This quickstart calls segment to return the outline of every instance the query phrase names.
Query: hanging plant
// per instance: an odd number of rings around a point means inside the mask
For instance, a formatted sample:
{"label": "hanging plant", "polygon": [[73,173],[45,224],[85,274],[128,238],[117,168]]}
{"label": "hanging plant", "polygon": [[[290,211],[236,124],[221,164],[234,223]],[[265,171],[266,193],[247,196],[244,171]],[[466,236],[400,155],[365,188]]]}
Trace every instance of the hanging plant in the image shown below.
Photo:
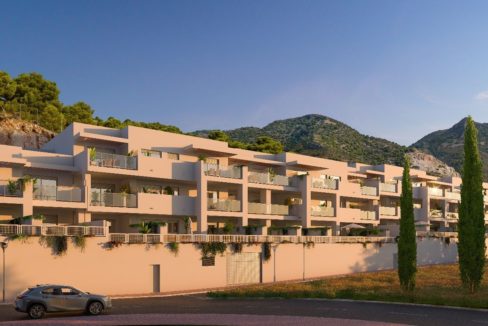
{"label": "hanging plant", "polygon": [[178,254],[179,250],[179,243],[175,242],[171,242],[167,244],[167,246],[172,253],[176,256]]}
{"label": "hanging plant", "polygon": [[79,248],[82,253],[85,250],[86,246],[86,240],[85,236],[81,235],[77,235],[73,237],[72,238],[72,242],[75,247]]}
{"label": "hanging plant", "polygon": [[262,246],[262,253],[264,261],[268,261],[271,257],[271,243],[269,242],[264,242]]}
{"label": "hanging plant", "polygon": [[217,252],[218,253],[222,255],[224,254],[227,248],[227,245],[223,242],[207,242],[203,243],[199,243],[202,255],[202,258],[211,257],[217,256]]}
{"label": "hanging plant", "polygon": [[23,192],[25,192],[26,188],[27,185],[31,183],[34,185],[37,183],[37,178],[33,177],[30,175],[24,175],[24,176],[20,178],[17,180],[18,186],[22,191]]}
{"label": "hanging plant", "polygon": [[17,181],[12,180],[8,180],[7,188],[8,194],[13,195],[17,194],[19,189],[19,183],[18,185]]}
{"label": "hanging plant", "polygon": [[233,252],[236,253],[241,253],[243,248],[243,247],[242,243],[231,243],[232,249]]}
{"label": "hanging plant", "polygon": [[43,246],[51,248],[52,254],[56,256],[60,256],[64,255],[67,251],[67,237],[65,236],[41,236],[39,239],[40,244]]}

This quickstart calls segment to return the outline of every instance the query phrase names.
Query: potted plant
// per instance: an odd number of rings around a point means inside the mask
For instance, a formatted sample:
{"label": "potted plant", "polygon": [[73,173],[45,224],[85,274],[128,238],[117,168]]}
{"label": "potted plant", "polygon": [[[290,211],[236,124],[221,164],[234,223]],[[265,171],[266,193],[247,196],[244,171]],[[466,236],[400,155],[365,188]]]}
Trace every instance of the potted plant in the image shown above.
{"label": "potted plant", "polygon": [[17,182],[13,180],[8,180],[7,189],[8,194],[11,195],[16,195],[18,192],[19,187]]}
{"label": "potted plant", "polygon": [[172,187],[170,186],[166,186],[164,189],[164,194],[169,195],[174,195],[174,191]]}

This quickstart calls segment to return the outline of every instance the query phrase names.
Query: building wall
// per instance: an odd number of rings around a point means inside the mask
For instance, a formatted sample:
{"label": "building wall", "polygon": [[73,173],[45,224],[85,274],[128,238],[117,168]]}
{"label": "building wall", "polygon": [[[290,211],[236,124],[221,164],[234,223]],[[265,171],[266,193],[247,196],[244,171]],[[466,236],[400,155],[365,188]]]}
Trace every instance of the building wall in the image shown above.
{"label": "building wall", "polygon": [[[161,292],[205,289],[226,286],[227,261],[225,256],[217,255],[215,266],[202,267],[200,249],[193,244],[179,244],[179,252],[175,255],[164,245],[124,245],[111,249],[105,248],[106,238],[86,238],[86,247],[83,252],[68,240],[68,251],[64,256],[58,257],[52,255],[51,250],[40,245],[37,237],[31,237],[26,242],[18,241],[11,241],[6,252],[7,299],[11,300],[21,291],[27,287],[42,283],[68,284],[90,292],[114,295],[152,293],[152,265],[159,264],[161,271]],[[272,258],[262,264],[262,281],[272,282],[275,274],[277,281],[292,280],[342,274],[393,268],[396,244],[359,244],[317,244],[311,248],[305,248],[300,244],[278,244],[275,255],[272,249]],[[418,257],[419,265],[456,262],[457,257],[457,246],[453,243],[449,245],[439,239],[426,238],[418,242]],[[248,246],[244,245],[243,252],[261,252],[261,245]],[[232,255],[229,247],[225,255]]]}

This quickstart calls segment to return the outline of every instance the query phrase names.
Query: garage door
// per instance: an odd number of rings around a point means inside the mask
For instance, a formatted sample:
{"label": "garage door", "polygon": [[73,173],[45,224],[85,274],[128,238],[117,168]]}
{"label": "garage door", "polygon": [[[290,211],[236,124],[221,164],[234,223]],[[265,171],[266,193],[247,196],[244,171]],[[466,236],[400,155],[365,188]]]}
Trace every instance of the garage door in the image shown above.
{"label": "garage door", "polygon": [[227,255],[227,284],[231,285],[258,283],[260,282],[260,253],[236,253],[231,255]]}

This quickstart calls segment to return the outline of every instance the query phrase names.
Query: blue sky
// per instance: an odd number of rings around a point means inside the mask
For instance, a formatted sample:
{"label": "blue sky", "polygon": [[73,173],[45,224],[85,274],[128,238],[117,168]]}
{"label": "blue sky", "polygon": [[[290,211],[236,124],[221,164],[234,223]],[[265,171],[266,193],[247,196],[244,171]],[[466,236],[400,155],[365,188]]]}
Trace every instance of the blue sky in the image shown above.
{"label": "blue sky", "polygon": [[314,113],[323,114],[342,121],[364,133],[408,145],[431,131],[448,128],[469,113],[478,121],[488,123],[488,1],[284,1],[183,1],[44,1],[3,1],[0,23],[0,68],[14,76],[23,72],[37,71],[58,84],[63,102],[67,104],[82,100],[92,105],[97,115],[174,124],[186,131],[198,129],[226,129],[244,126],[262,126],[274,120]]}

